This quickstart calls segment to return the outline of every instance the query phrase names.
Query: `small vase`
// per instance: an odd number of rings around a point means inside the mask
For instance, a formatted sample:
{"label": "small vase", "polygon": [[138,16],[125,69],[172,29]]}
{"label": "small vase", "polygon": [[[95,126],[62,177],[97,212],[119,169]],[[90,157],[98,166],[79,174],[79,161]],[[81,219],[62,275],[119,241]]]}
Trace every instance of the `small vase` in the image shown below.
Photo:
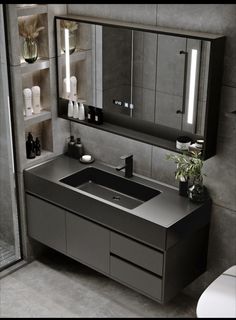
{"label": "small vase", "polygon": [[204,202],[204,201],[206,198],[207,192],[206,188],[203,184],[203,178],[201,175],[194,177],[193,184],[189,187],[188,192],[188,196],[191,201],[199,203]]}
{"label": "small vase", "polygon": [[[69,54],[71,54],[75,51],[76,47],[76,30],[71,31],[70,29],[69,31]],[[64,30],[66,29],[61,29],[61,47],[63,51],[64,53],[65,51],[65,32]]]}
{"label": "small vase", "polygon": [[181,181],[180,179],[179,184],[179,195],[186,197],[188,196],[188,180],[184,181]]}
{"label": "small vase", "polygon": [[38,48],[36,39],[32,38],[24,38],[23,45],[22,55],[24,59],[27,63],[33,63],[37,60],[38,56]]}

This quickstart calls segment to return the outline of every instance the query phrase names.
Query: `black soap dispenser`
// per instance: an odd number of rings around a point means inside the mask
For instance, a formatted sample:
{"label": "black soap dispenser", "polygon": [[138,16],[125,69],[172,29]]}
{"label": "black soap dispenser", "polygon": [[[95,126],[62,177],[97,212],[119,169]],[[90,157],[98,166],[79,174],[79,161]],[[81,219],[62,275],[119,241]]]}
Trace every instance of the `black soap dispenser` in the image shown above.
{"label": "black soap dispenser", "polygon": [[92,106],[88,106],[88,110],[87,117],[88,122],[93,123],[95,122],[95,110],[93,109],[96,109]]}
{"label": "black soap dispenser", "polygon": [[73,135],[71,136],[70,137],[70,141],[68,143],[68,156],[73,157],[74,157],[74,156],[75,140]]}
{"label": "black soap dispenser", "polygon": [[36,137],[35,144],[35,152],[36,156],[40,156],[41,154],[41,146],[40,141],[38,137]]}
{"label": "black soap dispenser", "polygon": [[84,149],[80,138],[77,138],[74,149],[74,156],[76,159],[80,159],[84,153]]}
{"label": "black soap dispenser", "polygon": [[102,109],[98,108],[95,108],[95,116],[94,120],[95,124],[102,124],[103,122],[103,113]]}
{"label": "black soap dispenser", "polygon": [[26,143],[26,153],[27,159],[31,159],[35,158],[35,153],[34,148],[35,150],[35,145],[32,134],[31,133],[30,131],[28,134],[28,137]]}

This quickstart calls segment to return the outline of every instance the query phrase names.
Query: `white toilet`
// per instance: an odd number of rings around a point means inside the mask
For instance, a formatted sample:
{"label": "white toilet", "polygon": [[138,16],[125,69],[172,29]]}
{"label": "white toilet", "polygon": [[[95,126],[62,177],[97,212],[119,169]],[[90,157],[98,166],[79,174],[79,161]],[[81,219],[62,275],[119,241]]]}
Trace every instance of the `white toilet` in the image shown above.
{"label": "white toilet", "polygon": [[206,289],[200,297],[198,302],[197,307],[196,313],[198,318],[236,318],[236,265],[228,269],[211,283]]}

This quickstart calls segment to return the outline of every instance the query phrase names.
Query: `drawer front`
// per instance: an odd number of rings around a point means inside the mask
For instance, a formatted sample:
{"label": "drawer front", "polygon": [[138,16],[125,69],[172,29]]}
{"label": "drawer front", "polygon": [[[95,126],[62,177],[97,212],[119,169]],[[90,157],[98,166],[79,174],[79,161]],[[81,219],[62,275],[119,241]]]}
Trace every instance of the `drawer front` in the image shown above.
{"label": "drawer front", "polygon": [[109,273],[109,230],[106,229],[92,222],[75,215],[68,212],[66,218],[67,242],[67,250],[68,254],[75,258],[77,258],[79,261],[106,273]]}
{"label": "drawer front", "polygon": [[152,297],[160,301],[162,293],[162,280],[156,276],[138,268],[116,257],[112,256],[110,258],[110,273],[112,277],[133,288],[136,289],[142,293]]}
{"label": "drawer front", "polygon": [[26,194],[27,219],[28,233],[31,237],[59,251],[64,252],[66,251],[66,246],[65,223],[65,216],[66,212],[64,210],[42,200],[36,197]]}
{"label": "drawer front", "polygon": [[163,253],[162,253],[151,248],[136,241],[123,236],[113,232],[111,232],[111,252],[139,266],[159,275],[162,275],[163,269]]}

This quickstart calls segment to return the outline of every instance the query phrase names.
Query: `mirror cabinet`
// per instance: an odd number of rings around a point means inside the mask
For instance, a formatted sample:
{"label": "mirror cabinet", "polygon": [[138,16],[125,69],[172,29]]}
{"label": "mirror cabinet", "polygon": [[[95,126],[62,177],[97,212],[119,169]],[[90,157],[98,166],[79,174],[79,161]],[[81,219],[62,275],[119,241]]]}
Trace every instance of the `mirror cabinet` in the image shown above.
{"label": "mirror cabinet", "polygon": [[[203,140],[202,158],[207,159],[215,155],[222,74],[225,37],[221,35],[127,23],[113,20],[75,16],[56,16],[55,21],[57,71],[58,113],[59,117],[87,125],[94,126],[99,129],[111,132],[177,152],[183,151],[176,148],[176,140],[180,137],[188,138],[194,146],[197,140]],[[87,117],[83,120],[68,116],[68,100],[77,101],[83,103],[87,114],[90,107],[103,110],[103,124],[97,125],[88,121]]]}

